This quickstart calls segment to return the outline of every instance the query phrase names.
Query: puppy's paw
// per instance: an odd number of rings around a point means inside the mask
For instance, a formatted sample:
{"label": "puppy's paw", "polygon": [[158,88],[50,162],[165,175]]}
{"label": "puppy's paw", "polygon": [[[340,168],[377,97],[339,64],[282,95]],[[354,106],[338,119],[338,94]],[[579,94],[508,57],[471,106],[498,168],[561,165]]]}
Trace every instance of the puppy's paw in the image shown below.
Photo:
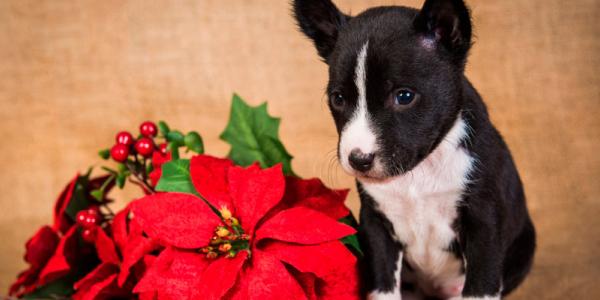
{"label": "puppy's paw", "polygon": [[368,295],[367,299],[370,300],[402,300],[403,296],[398,292],[372,292]]}

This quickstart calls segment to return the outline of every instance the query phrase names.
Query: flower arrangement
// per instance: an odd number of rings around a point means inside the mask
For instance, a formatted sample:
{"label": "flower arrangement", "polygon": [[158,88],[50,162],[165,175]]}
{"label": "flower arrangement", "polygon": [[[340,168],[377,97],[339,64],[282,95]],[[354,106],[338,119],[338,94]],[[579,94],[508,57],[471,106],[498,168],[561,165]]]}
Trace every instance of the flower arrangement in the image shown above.
{"label": "flower arrangement", "polygon": [[[205,155],[201,136],[193,131],[186,134],[170,128],[165,122],[143,122],[137,139],[126,130],[117,134],[114,147],[99,152],[103,159],[116,161],[117,168],[102,167],[100,176],[91,171],[76,175],[66,186],[56,201],[53,223],[40,228],[26,244],[25,260],[30,266],[18,276],[9,293],[17,297],[43,299],[352,299],[358,299],[357,256],[361,255],[354,229],[356,223],[344,202],[348,191],[328,189],[319,179],[300,179],[291,169],[291,156],[278,138],[279,120],[268,115],[266,104],[251,108],[238,96],[234,94],[230,120],[221,138],[232,146],[226,159]],[[110,190],[124,187],[128,183],[140,188],[141,198],[131,201],[122,211],[112,212]]]}

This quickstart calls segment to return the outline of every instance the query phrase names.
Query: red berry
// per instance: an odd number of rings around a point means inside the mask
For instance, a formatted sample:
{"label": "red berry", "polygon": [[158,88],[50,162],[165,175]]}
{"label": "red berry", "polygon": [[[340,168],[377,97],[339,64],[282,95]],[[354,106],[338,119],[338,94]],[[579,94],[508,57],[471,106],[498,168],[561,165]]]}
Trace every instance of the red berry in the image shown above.
{"label": "red berry", "polygon": [[96,206],[92,206],[86,210],[87,213],[91,215],[99,216],[100,214],[99,208]]}
{"label": "red berry", "polygon": [[87,210],[87,217],[85,221],[85,225],[83,225],[87,228],[92,227],[98,224],[102,217],[98,209],[99,208],[94,207]]}
{"label": "red berry", "polygon": [[77,224],[86,229],[92,228],[98,224],[102,217],[99,212],[98,208],[94,207],[86,210],[79,211],[76,216],[76,220]]}
{"label": "red berry", "polygon": [[121,132],[119,132],[116,136],[116,143],[118,144],[122,144],[127,146],[131,145],[134,141],[134,139],[130,132],[124,131]]}
{"label": "red berry", "polygon": [[76,220],[77,224],[81,226],[85,226],[86,224],[86,220],[88,216],[88,215],[86,211],[79,211],[76,216]]}
{"label": "red berry", "polygon": [[97,231],[96,233],[97,228],[95,227],[91,228],[88,228],[83,230],[82,232],[82,236],[83,240],[90,243],[94,242],[97,234]]}
{"label": "red berry", "polygon": [[158,147],[161,154],[167,154],[167,144],[165,143],[163,143],[158,146]]}
{"label": "red berry", "polygon": [[150,157],[152,154],[154,150],[154,145],[152,141],[148,138],[145,137],[140,139],[136,142],[135,147],[136,151],[141,155],[145,157]]}
{"label": "red berry", "polygon": [[85,227],[83,228],[90,228],[98,224],[99,219],[98,216],[92,215],[88,215],[83,226]]}
{"label": "red berry", "polygon": [[129,150],[127,146],[122,144],[117,144],[112,147],[110,152],[112,157],[115,161],[122,162],[126,161],[129,154]]}
{"label": "red berry", "polygon": [[145,122],[143,122],[140,126],[140,132],[143,136],[150,137],[155,137],[157,134],[157,127],[153,122],[147,121]]}

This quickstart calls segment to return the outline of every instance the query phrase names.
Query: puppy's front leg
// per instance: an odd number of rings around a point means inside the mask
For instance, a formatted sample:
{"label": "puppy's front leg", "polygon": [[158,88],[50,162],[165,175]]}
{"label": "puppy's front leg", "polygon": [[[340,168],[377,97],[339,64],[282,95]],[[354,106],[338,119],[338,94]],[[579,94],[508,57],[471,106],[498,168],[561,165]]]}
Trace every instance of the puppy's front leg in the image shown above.
{"label": "puppy's front leg", "polygon": [[479,208],[475,210],[471,208],[463,220],[465,242],[466,276],[465,285],[462,294],[464,300],[496,300],[501,299],[501,291],[503,251],[498,232],[498,219],[491,208]]}
{"label": "puppy's front leg", "polygon": [[375,300],[392,299],[397,300],[401,299],[400,280],[403,253],[401,244],[393,238],[393,229],[391,224],[376,208],[373,199],[361,189],[359,184],[359,190],[361,201],[359,236],[363,250],[364,256],[362,264],[362,276],[365,291],[369,299]]}

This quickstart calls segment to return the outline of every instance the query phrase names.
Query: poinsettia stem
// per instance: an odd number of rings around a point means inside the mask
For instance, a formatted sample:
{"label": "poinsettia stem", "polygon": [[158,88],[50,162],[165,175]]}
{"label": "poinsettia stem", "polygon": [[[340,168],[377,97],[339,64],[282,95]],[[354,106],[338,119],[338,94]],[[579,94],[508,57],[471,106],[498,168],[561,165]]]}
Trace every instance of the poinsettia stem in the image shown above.
{"label": "poinsettia stem", "polygon": [[116,178],[116,176],[115,174],[111,174],[105,181],[102,185],[100,189],[101,190],[104,192],[109,184]]}
{"label": "poinsettia stem", "polygon": [[144,190],[151,194],[155,194],[155,191],[147,184],[146,184],[143,182],[129,178],[129,182],[136,185],[140,187]]}
{"label": "poinsettia stem", "polygon": [[109,216],[111,216],[111,217],[115,215],[113,211],[112,211],[107,203],[100,205],[107,211]]}
{"label": "poinsettia stem", "polygon": [[143,178],[146,183],[147,180],[147,171],[146,173],[147,168],[147,164],[148,160],[144,157],[142,162],[141,169],[141,173]]}
{"label": "poinsettia stem", "polygon": [[133,180],[133,178],[130,178],[129,181],[135,184],[140,186],[146,190],[151,194],[155,193],[154,189],[151,187],[130,162],[126,162],[126,165],[129,170],[136,180]]}

